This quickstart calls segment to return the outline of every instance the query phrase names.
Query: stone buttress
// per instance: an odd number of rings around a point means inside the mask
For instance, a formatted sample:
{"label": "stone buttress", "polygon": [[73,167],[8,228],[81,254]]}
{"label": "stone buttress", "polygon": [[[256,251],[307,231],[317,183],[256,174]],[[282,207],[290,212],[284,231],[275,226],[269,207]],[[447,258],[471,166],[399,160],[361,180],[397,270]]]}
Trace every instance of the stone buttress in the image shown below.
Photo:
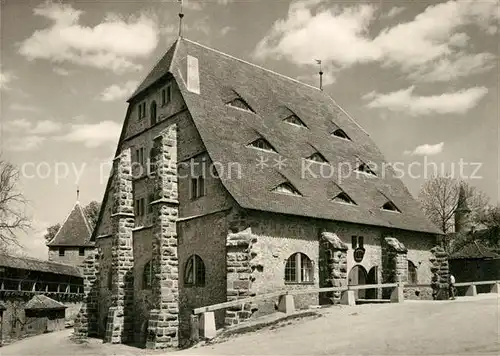
{"label": "stone buttress", "polygon": [[85,339],[89,336],[96,336],[98,333],[98,322],[97,318],[98,310],[98,284],[99,258],[96,250],[85,259],[81,268],[83,272],[84,294],[83,302],[75,320],[74,335],[79,339]]}
{"label": "stone buttress", "polygon": [[[347,256],[348,246],[334,233],[324,231],[320,235],[320,279],[321,287],[341,287],[347,285]],[[341,297],[341,292],[333,292],[331,293],[324,293],[320,294],[321,304],[339,304]]]}
{"label": "stone buttress", "polygon": [[[393,237],[385,237],[382,241],[382,279],[383,283],[406,283],[408,280],[408,264],[407,255],[408,249],[397,239]],[[382,290],[382,295],[386,298],[388,298],[392,290],[386,288]]]}
{"label": "stone buttress", "polygon": [[112,245],[111,268],[112,272],[111,287],[111,306],[108,312],[106,331],[104,341],[112,343],[123,343],[133,341],[133,313],[134,309],[133,298],[133,238],[134,218],[131,149],[125,149],[115,159],[113,163],[113,206],[111,219],[112,231]]}
{"label": "stone buttress", "polygon": [[152,294],[152,302],[153,308],[150,312],[147,329],[146,348],[154,349],[177,348],[179,343],[179,301],[178,278],[178,242],[176,224],[178,216],[178,188],[177,165],[177,125],[172,125],[163,131],[154,141],[155,189],[154,194],[155,198],[152,203],[154,214],[152,248],[152,267],[153,271]]}

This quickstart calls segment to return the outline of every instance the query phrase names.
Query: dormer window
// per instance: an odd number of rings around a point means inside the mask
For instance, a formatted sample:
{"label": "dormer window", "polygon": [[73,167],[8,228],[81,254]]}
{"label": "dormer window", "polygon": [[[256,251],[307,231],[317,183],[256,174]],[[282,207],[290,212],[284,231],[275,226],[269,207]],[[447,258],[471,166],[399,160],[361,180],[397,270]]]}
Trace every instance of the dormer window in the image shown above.
{"label": "dormer window", "polygon": [[333,201],[340,203],[353,205],[357,205],[356,204],[345,192],[342,192],[337,195],[337,196],[333,198]]}
{"label": "dormer window", "polygon": [[334,136],[347,140],[351,140],[345,132],[341,129],[337,129],[331,134]]}
{"label": "dormer window", "polygon": [[275,188],[274,187],[273,192],[283,194],[293,195],[298,196],[302,196],[302,195],[292,184],[287,182],[288,183],[283,183],[279,185]]}
{"label": "dormer window", "polygon": [[320,163],[328,163],[328,162],[321,153],[317,152],[306,158],[308,160]]}
{"label": "dormer window", "polygon": [[297,116],[293,114],[284,119],[284,122],[297,126],[307,128],[307,127],[303,121]]}
{"label": "dormer window", "polygon": [[400,213],[400,211],[392,201],[388,201],[382,206],[382,210],[394,212],[396,212]]}
{"label": "dormer window", "polygon": [[227,105],[239,109],[255,113],[255,111],[241,98],[236,98],[229,102]]}
{"label": "dormer window", "polygon": [[376,176],[376,175],[366,163],[362,163],[356,170],[356,171],[364,173],[370,175]]}
{"label": "dormer window", "polygon": [[249,144],[249,146],[255,148],[270,152],[272,152],[276,153],[276,151],[272,145],[266,140],[262,138],[260,138],[256,140]]}

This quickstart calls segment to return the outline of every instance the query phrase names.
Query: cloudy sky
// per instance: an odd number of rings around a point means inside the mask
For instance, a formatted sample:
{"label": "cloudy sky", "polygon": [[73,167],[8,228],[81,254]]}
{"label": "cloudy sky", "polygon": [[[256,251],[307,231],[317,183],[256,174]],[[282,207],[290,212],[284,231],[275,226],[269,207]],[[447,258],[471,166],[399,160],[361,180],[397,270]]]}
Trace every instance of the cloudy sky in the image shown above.
{"label": "cloudy sky", "polygon": [[[372,137],[390,162],[436,162],[445,173],[458,173],[460,161],[464,162],[464,175],[491,198],[492,203],[500,202],[499,183],[499,23],[500,13],[498,0],[433,2],[419,1],[383,1],[369,2],[314,0],[281,1],[257,0],[185,1],[185,37],[314,85],[318,83],[316,59],[322,59],[326,84],[325,89]],[[57,2],[2,0],[1,4],[0,99],[1,147],[3,157],[22,167],[21,187],[29,201],[29,212],[34,218],[34,229],[21,238],[29,254],[45,258],[43,231],[49,225],[63,220],[74,204],[78,183],[81,203],[102,199],[112,157],[126,110],[126,98],[176,38],[178,29],[178,5],[176,1],[88,1]],[[423,179],[405,176],[403,180],[416,196]],[[416,168],[412,175],[423,175],[423,169]]]}

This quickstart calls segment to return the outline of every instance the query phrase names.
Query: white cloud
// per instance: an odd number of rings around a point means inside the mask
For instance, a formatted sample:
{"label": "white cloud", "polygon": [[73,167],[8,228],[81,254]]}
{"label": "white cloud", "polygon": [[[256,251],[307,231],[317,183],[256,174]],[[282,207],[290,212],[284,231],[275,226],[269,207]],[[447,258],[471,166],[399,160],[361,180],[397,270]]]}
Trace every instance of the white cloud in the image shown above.
{"label": "white cloud", "polygon": [[62,129],[62,125],[60,123],[50,120],[41,120],[34,123],[23,118],[21,119],[17,119],[6,121],[3,126],[3,127],[6,132],[10,132],[22,134],[31,134],[33,135],[48,134],[60,131]]}
{"label": "white cloud", "polygon": [[83,143],[85,147],[93,148],[108,144],[116,144],[120,133],[121,127],[118,123],[107,120],[94,124],[72,124],[70,130],[67,134],[57,137],[56,139],[67,142]]}
{"label": "white cloud", "polygon": [[[374,34],[371,26],[375,22],[378,9],[375,5],[365,4],[342,7],[335,5],[331,6],[326,0],[299,0],[291,3],[287,17],[276,21],[270,31],[258,44],[254,52],[256,59],[275,58],[283,58],[300,65],[309,64],[313,58],[321,58],[325,61],[329,60],[342,67],[348,67],[361,63],[377,62],[387,66],[397,66],[406,73],[411,73],[423,67],[430,73],[433,64],[439,65],[444,58],[451,62],[462,57],[463,48],[467,43],[469,38],[462,30],[467,26],[476,26],[487,34],[492,32],[491,27],[499,22],[499,1],[451,1],[429,6],[412,20],[382,29],[378,34]],[[478,71],[477,62],[463,61],[459,63],[461,70],[456,72],[463,76],[468,74],[466,64],[471,64],[473,73]],[[481,53],[482,58],[486,60],[484,65],[491,65],[492,59],[491,54]]]}
{"label": "white cloud", "polygon": [[453,58],[444,58],[434,63],[430,66],[421,68],[421,69],[409,74],[409,78],[416,81],[427,82],[449,81],[457,78],[464,77],[474,74],[484,73],[490,70],[494,67],[495,60],[495,56],[489,53],[482,53],[470,55],[461,53]]}
{"label": "white cloud", "polygon": [[404,153],[408,155],[428,156],[435,155],[436,155],[442,152],[444,147],[444,142],[440,142],[442,143],[434,144],[425,144],[417,146],[414,150],[405,151]]}
{"label": "white cloud", "polygon": [[134,92],[137,87],[138,83],[137,81],[128,81],[122,86],[117,85],[115,84],[108,87],[104,89],[100,96],[100,101],[113,101],[123,99],[128,97]]}
{"label": "white cloud", "polygon": [[49,120],[41,120],[43,121],[38,121],[36,124],[30,131],[33,134],[47,134],[57,132],[61,130],[62,126],[60,123]]}
{"label": "white cloud", "polygon": [[56,74],[58,74],[62,76],[67,76],[71,73],[69,71],[63,68],[59,67],[54,67],[53,70]]}
{"label": "white cloud", "polygon": [[7,132],[9,132],[26,131],[30,129],[32,125],[29,121],[23,118],[21,119],[16,119],[7,121],[3,123],[2,128]]}
{"label": "white cloud", "polygon": [[385,94],[373,92],[364,95],[363,99],[368,100],[372,100],[366,105],[370,108],[384,108],[396,112],[404,112],[414,116],[420,115],[439,114],[463,114],[477,105],[482,98],[487,94],[488,89],[484,87],[474,87],[453,92],[444,93],[439,95],[427,96],[418,96],[413,94],[414,86],[410,86],[409,88]]}
{"label": "white cloud", "polygon": [[53,24],[49,27],[36,31],[28,38],[22,42],[19,51],[24,56],[30,60],[37,59],[46,59],[57,63],[68,62],[105,69],[110,69],[118,73],[128,70],[135,70],[141,67],[132,61],[147,56],[156,48],[158,41],[158,28],[156,24],[151,18],[144,15],[126,20],[121,19],[114,15],[110,15],[101,23],[93,27],[84,26],[79,23],[80,17],[84,12],[74,9],[70,4],[64,4],[47,2],[35,7],[34,13],[52,20]]}
{"label": "white cloud", "polygon": [[405,9],[405,7],[400,7],[396,6],[392,8],[391,9],[385,16],[389,18],[395,17],[396,16],[403,12]]}
{"label": "white cloud", "polygon": [[222,28],[220,32],[222,36],[228,35],[226,34],[229,33],[233,28],[229,26],[226,26]]}
{"label": "white cloud", "polygon": [[41,111],[40,108],[33,106],[22,104],[16,103],[14,103],[10,105],[10,109],[12,110],[19,111],[23,111],[32,112],[36,113]]}
{"label": "white cloud", "polygon": [[7,90],[9,88],[8,84],[14,79],[14,75],[12,73],[5,71],[0,70],[0,90],[3,89]]}
{"label": "white cloud", "polygon": [[35,135],[25,135],[18,137],[11,137],[5,140],[5,146],[7,150],[14,151],[33,151],[39,149],[44,141],[46,140],[46,137]]}

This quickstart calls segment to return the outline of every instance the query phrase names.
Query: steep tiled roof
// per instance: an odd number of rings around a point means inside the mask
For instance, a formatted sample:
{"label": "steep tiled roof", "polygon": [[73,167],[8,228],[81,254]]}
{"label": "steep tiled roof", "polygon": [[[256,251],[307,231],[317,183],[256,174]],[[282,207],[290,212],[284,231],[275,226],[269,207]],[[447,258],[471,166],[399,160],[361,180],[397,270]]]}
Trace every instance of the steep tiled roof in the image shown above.
{"label": "steep tiled roof", "polygon": [[45,309],[43,310],[52,309],[63,309],[67,308],[65,305],[44,295],[38,294],[40,295],[35,295],[33,298],[28,301],[24,307],[25,310],[40,310]]}
{"label": "steep tiled roof", "polygon": [[91,230],[84,212],[80,204],[77,202],[57,233],[51,241],[47,245],[51,247],[66,246],[90,246],[94,244],[90,241],[91,235]]}
{"label": "steep tiled roof", "polygon": [[[169,51],[173,56],[170,63],[162,63],[163,74],[159,74],[155,66],[153,78],[160,78],[169,72],[174,76],[191,115],[212,161],[219,162],[227,167],[229,163],[239,163],[242,176],[221,174],[221,181],[232,196],[244,208],[325,219],[343,221],[440,234],[440,230],[430,223],[423,213],[420,206],[390,167],[381,168],[385,161],[383,156],[368,134],[325,93],[313,87],[185,39],[179,39]],[[197,57],[199,68],[200,94],[187,90],[187,56]],[[322,163],[304,163],[304,159],[317,151],[335,168],[331,177],[312,177],[319,174]],[[331,192],[337,185],[355,201],[356,205],[341,204],[334,201]],[[229,92],[242,98],[254,112],[235,108],[227,105]],[[251,147],[247,144],[264,137],[278,153],[266,152]],[[301,195],[277,194],[271,190],[286,182],[294,186]],[[363,162],[377,164],[374,176],[352,171]],[[292,112],[304,122],[307,128],[291,125],[283,121]],[[351,164],[351,175],[339,179],[337,167]],[[387,202],[388,197],[401,213],[385,211],[380,208]],[[347,140],[332,135],[337,128],[341,128],[351,140]],[[279,169],[276,164],[280,157],[286,159],[286,164]],[[312,173],[302,174],[302,164],[311,168]],[[265,168],[256,164],[262,159],[266,163]],[[152,82],[148,78],[140,87]]]}
{"label": "steep tiled roof", "polygon": [[474,240],[469,243],[463,247],[458,251],[454,253],[450,256],[450,259],[477,259],[496,258],[500,258],[500,255],[494,252],[489,248],[479,241]]}
{"label": "steep tiled roof", "polygon": [[8,255],[4,254],[0,254],[0,267],[3,267],[19,269],[35,271],[45,272],[63,275],[82,277],[81,273],[78,268],[73,266],[64,264],[24,257]]}

